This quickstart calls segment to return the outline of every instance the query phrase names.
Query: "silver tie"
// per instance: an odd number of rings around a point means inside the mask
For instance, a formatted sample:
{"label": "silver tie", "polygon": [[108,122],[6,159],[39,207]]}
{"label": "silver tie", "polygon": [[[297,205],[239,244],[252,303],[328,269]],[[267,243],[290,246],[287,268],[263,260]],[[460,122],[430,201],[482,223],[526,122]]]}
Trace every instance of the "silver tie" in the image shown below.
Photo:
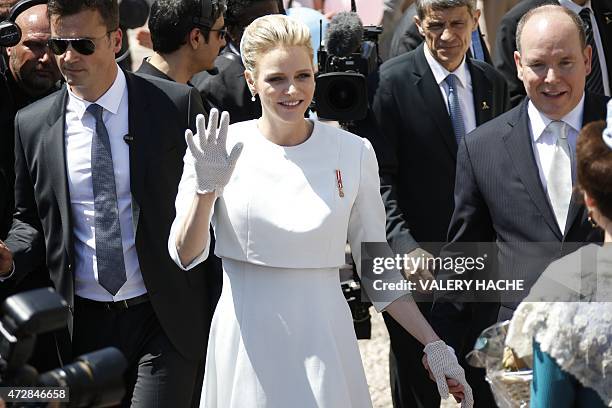
{"label": "silver tie", "polygon": [[109,136],[103,120],[103,108],[96,104],[90,104],[87,110],[96,120],[96,129],[92,138],[91,157],[92,183],[94,196],[96,260],[98,271],[98,283],[114,296],[127,280],[124,262],[117,194],[112,155]]}
{"label": "silver tie", "polygon": [[571,154],[567,136],[567,125],[561,121],[553,121],[548,126],[549,131],[557,138],[555,148],[547,178],[547,188],[550,201],[559,226],[562,233],[564,233],[572,193]]}

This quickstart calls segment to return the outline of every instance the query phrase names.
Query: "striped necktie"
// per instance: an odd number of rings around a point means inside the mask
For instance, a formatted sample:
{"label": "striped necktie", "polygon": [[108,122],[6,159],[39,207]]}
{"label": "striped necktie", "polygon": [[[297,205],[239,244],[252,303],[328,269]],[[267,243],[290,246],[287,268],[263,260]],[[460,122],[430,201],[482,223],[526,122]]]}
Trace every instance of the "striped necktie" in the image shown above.
{"label": "striped necktie", "polygon": [[595,41],[591,18],[591,10],[588,8],[583,8],[579,14],[582,20],[585,29],[587,44],[592,47],[591,72],[587,78],[586,83],[586,89],[593,93],[604,95],[604,91],[601,67],[598,52]]}
{"label": "striped necktie", "polygon": [[458,92],[457,85],[457,78],[454,74],[450,74],[446,77],[445,81],[448,87],[448,102],[450,117],[454,132],[458,146],[465,134],[465,130]]}

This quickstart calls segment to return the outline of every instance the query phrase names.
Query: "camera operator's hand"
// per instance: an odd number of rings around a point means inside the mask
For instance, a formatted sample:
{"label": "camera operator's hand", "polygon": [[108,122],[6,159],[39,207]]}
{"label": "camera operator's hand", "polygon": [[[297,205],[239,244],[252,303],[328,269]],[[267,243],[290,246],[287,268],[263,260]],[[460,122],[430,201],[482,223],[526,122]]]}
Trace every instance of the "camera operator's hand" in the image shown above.
{"label": "camera operator's hand", "polygon": [[13,264],[13,258],[12,253],[8,247],[6,246],[4,242],[0,240],[0,278],[8,275],[12,272]]}
{"label": "camera operator's hand", "polygon": [[226,146],[226,141],[229,123],[229,115],[226,111],[222,113],[220,122],[217,128],[219,113],[217,109],[212,109],[210,113],[208,127],[206,127],[204,115],[198,115],[196,119],[197,133],[194,137],[190,129],[186,130],[185,136],[188,147],[195,160],[195,169],[197,182],[196,191],[201,194],[214,191],[221,196],[223,188],[228,183],[242,149],[242,142],[234,145],[228,157]]}
{"label": "camera operator's hand", "polygon": [[417,292],[428,293],[432,290],[423,289],[428,287],[426,281],[432,281],[436,278],[428,268],[429,260],[434,258],[433,255],[421,248],[417,248],[408,254],[407,253],[408,261],[404,270],[404,275],[407,280],[415,283]]}

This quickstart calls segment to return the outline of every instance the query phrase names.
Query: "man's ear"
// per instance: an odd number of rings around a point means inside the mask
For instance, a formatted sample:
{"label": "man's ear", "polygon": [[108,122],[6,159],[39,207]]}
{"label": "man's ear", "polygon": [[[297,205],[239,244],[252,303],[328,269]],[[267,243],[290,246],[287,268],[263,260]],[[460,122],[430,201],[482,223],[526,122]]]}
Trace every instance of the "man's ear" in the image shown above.
{"label": "man's ear", "polygon": [[422,22],[418,16],[416,14],[413,18],[414,21],[416,25],[421,36],[425,37],[425,34],[422,27]]}
{"label": "man's ear", "polygon": [[513,53],[515,63],[517,70],[517,76],[522,82],[523,80],[523,74],[522,70],[523,70],[520,53],[518,51],[514,51],[514,55]]}
{"label": "man's ear", "polygon": [[120,28],[116,28],[118,29],[114,32],[113,41],[114,41],[113,45],[114,53],[117,54],[121,49],[122,44],[123,32]]}
{"label": "man's ear", "polygon": [[595,51],[590,44],[586,46],[583,52],[584,61],[586,69],[586,73],[587,77],[591,72],[592,68],[592,56]]}
{"label": "man's ear", "polygon": [[[188,42],[193,49],[197,49],[201,44],[200,33],[202,32],[197,28],[193,28],[188,34]],[[203,38],[203,33],[202,35],[202,40]]]}
{"label": "man's ear", "polygon": [[479,19],[481,14],[481,10],[477,9],[474,11],[474,15],[472,16],[474,20],[474,27],[472,31],[476,31],[478,29],[479,25]]}

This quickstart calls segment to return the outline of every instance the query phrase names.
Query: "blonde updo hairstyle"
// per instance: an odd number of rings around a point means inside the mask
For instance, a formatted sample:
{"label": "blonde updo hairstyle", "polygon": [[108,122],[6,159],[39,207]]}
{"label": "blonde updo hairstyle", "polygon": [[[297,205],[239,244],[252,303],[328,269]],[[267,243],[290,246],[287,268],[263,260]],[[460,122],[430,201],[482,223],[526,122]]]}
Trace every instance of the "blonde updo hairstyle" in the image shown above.
{"label": "blonde updo hairstyle", "polygon": [[259,57],[274,48],[278,47],[301,46],[305,47],[312,63],[314,53],[311,42],[311,36],[308,27],[303,23],[295,19],[279,14],[261,16],[247,26],[241,39],[240,50],[243,63],[246,69],[252,73],[255,79],[257,72],[256,70]]}

